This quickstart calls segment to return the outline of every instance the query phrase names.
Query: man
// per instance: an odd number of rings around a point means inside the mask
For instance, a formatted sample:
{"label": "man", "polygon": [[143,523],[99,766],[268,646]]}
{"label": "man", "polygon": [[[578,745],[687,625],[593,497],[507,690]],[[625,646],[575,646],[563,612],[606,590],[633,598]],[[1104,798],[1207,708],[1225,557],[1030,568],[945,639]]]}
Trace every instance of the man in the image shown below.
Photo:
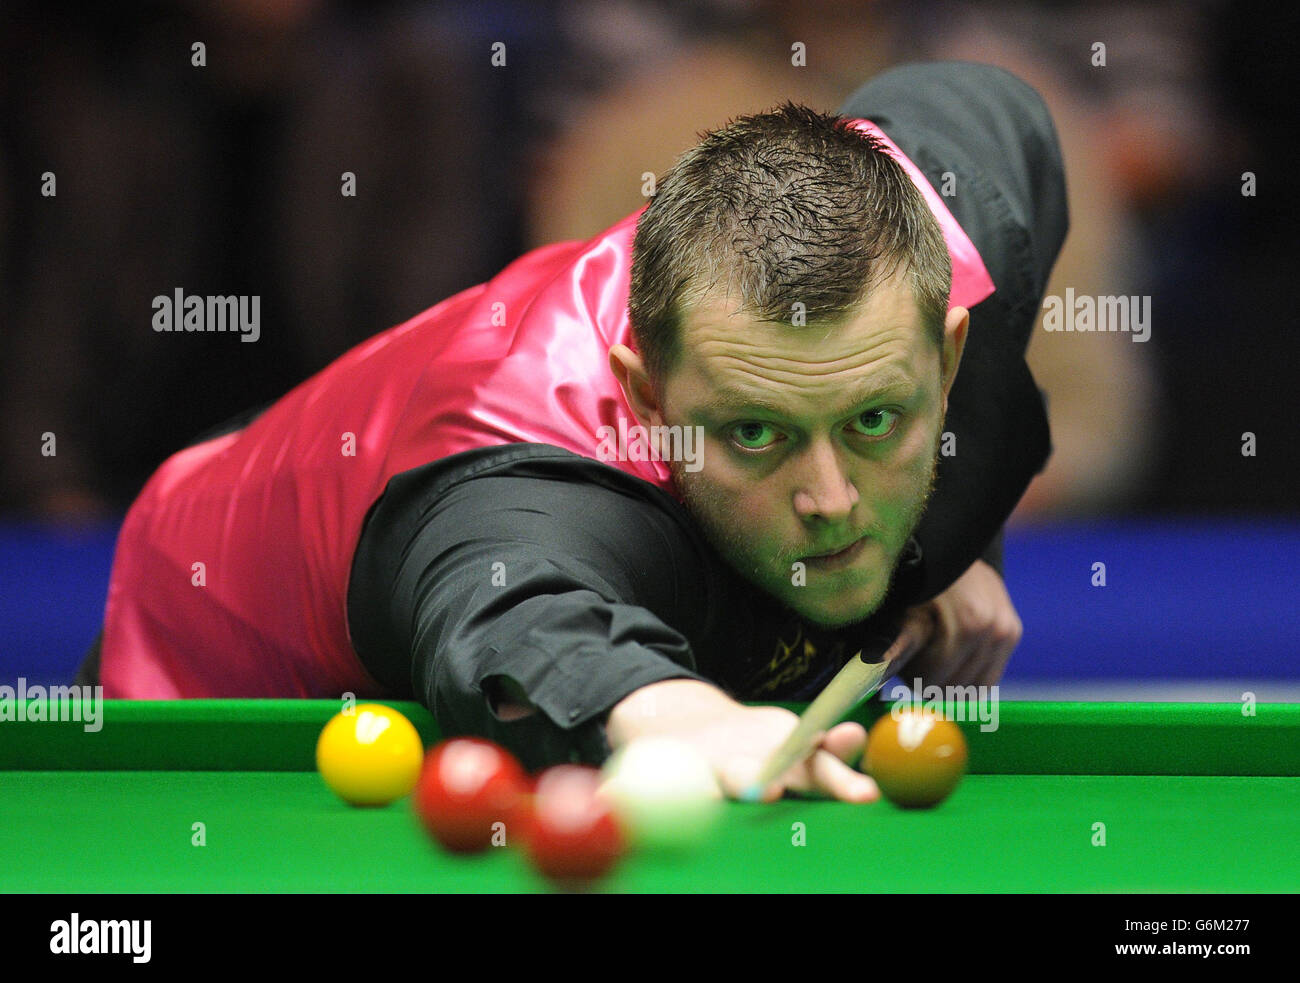
{"label": "man", "polygon": [[[735,121],[683,156],[645,210],[588,242],[549,246],[522,257],[496,277],[361,345],[255,418],[175,455],[154,475],[126,519],[115,560],[102,643],[102,678],[109,697],[388,695],[421,699],[448,733],[476,733],[501,741],[532,767],[569,759],[595,763],[640,733],[671,732],[697,745],[735,796],[794,726],[788,710],[745,707],[741,701],[811,699],[857,649],[882,650],[902,630],[927,643],[906,671],[930,682],[996,682],[1021,629],[996,569],[998,530],[1049,451],[1046,417],[1022,356],[1066,223],[1063,177],[1052,123],[1034,91],[1003,71],[970,63],[898,68],[861,88],[838,119],[793,106]],[[767,790],[769,799],[787,789],[869,801],[875,785],[849,767],[866,739],[857,723],[832,728],[817,751]]]}

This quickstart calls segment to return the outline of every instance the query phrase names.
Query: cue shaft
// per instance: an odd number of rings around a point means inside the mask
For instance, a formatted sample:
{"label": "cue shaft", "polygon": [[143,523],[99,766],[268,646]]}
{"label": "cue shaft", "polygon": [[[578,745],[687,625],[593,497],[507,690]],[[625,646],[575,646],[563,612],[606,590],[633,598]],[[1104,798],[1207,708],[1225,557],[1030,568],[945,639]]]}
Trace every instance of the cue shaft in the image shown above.
{"label": "cue shaft", "polygon": [[788,738],[770,757],[746,795],[747,800],[758,801],[763,789],[797,762],[809,756],[816,747],[825,731],[845,716],[853,707],[876,692],[888,678],[894,661],[910,656],[919,647],[921,640],[905,629],[890,646],[879,663],[866,663],[857,652],[806,709]]}

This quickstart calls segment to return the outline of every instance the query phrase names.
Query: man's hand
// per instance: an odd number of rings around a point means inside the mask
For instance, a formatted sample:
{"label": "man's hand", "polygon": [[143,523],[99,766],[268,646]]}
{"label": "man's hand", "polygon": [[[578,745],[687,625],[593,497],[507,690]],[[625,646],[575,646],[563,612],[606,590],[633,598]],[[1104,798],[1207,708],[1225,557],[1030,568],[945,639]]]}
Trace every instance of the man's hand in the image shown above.
{"label": "man's hand", "polygon": [[[606,727],[609,744],[616,750],[639,736],[660,735],[673,736],[695,747],[712,765],[725,796],[740,798],[769,758],[792,732],[798,719],[795,713],[779,707],[746,707],[709,684],[693,680],[667,680],[640,688],[619,702],[610,713]],[[763,802],[778,800],[785,791],[830,797],[849,802],[868,802],[880,797],[875,783],[848,765],[859,760],[866,743],[866,730],[856,722],[844,722],[825,733],[813,755],[795,765],[763,791]]]}
{"label": "man's hand", "polygon": [[993,686],[1001,677],[1007,662],[1023,633],[1023,626],[999,574],[983,560],[977,560],[952,586],[929,602],[909,609],[903,621],[929,639],[897,674],[906,681],[918,676],[925,684]]}

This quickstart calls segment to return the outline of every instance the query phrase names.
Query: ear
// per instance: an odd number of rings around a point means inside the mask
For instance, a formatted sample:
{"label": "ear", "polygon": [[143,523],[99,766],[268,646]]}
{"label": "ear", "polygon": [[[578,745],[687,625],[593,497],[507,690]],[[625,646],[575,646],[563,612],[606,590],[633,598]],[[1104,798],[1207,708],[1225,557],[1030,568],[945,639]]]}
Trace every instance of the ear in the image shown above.
{"label": "ear", "polygon": [[659,399],[640,355],[625,345],[619,344],[611,347],[609,354],[610,369],[618,381],[629,405],[641,424],[647,426],[663,425],[663,414]]}
{"label": "ear", "polygon": [[948,397],[955,379],[964,349],[969,321],[969,311],[962,307],[953,307],[946,316],[941,358],[941,375],[943,399],[943,412],[946,417],[948,405]]}

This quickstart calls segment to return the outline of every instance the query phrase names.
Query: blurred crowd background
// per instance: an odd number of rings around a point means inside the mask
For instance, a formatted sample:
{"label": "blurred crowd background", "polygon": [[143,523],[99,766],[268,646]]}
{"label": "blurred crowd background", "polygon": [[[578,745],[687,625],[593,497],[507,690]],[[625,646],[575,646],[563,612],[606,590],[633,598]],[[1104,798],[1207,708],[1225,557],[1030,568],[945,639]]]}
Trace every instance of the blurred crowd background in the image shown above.
{"label": "blurred crowd background", "polygon": [[[867,77],[908,59],[961,58],[1001,64],[1037,86],[1054,112],[1066,157],[1073,226],[1049,293],[1151,296],[1152,338],[1142,345],[1124,334],[1035,334],[1029,361],[1048,398],[1057,452],[1020,507],[1019,518],[1164,513],[1295,512],[1300,475],[1294,417],[1299,346],[1288,287],[1300,261],[1287,159],[1294,122],[1296,8],[1262,3],[880,2],[705,0],[414,2],[283,0],[63,3],[11,1],[0,12],[0,514],[76,522],[119,516],[163,458],[237,412],[272,400],[358,342],[491,275],[528,247],[592,235],[640,206],[643,172],[661,174],[700,132],[789,98],[832,111]],[[261,296],[261,341],[244,345],[233,335],[161,334],[151,330],[152,298],[182,287],[187,293]],[[339,194],[343,171],[357,174],[356,197]],[[56,175],[57,197],[40,195],[43,173]],[[1245,171],[1256,174],[1257,196],[1241,195]],[[206,45],[206,67],[191,65],[193,43]],[[41,455],[44,433],[57,435],[57,455]],[[1244,432],[1256,434],[1256,456],[1241,454]],[[491,65],[493,43],[505,44],[506,66]],[[791,65],[793,43],[806,46],[806,66]],[[1106,45],[1106,66],[1092,64],[1096,42]]]}

